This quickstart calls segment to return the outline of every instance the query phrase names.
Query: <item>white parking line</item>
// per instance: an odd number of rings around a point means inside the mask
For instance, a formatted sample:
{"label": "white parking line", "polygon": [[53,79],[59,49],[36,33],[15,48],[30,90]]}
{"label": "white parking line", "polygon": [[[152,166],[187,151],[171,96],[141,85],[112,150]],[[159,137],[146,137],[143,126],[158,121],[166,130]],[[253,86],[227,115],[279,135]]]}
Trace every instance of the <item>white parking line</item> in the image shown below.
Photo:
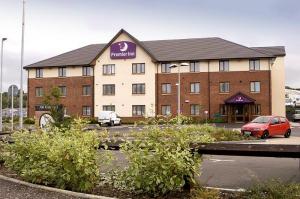
{"label": "white parking line", "polygon": [[235,160],[231,160],[217,159],[208,159],[211,161],[215,163],[218,162],[235,162]]}

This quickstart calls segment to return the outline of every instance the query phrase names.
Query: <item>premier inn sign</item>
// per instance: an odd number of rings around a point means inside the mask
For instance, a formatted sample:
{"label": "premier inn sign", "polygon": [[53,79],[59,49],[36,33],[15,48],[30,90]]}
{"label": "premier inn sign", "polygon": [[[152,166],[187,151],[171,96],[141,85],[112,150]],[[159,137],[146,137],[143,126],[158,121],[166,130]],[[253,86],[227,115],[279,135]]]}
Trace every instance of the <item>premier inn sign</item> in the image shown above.
{"label": "premier inn sign", "polygon": [[110,47],[110,55],[111,59],[132,59],[136,57],[136,44],[128,41],[121,41],[119,42],[113,43]]}

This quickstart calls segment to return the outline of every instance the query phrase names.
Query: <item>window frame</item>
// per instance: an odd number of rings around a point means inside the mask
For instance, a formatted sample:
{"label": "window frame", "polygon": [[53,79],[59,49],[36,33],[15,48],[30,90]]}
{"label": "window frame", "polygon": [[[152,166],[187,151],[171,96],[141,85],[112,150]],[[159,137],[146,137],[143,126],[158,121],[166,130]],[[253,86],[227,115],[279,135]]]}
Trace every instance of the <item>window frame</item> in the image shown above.
{"label": "window frame", "polygon": [[[102,87],[103,92],[102,93],[103,96],[114,96],[115,94],[115,84],[103,84]],[[111,89],[112,92],[108,94],[104,91],[108,91],[104,88],[110,86],[110,87],[114,89]]]}
{"label": "window frame", "polygon": [[220,115],[222,115],[227,116],[228,114],[228,109],[226,105],[227,104],[220,104],[219,107],[219,111]]}
{"label": "window frame", "polygon": [[36,71],[36,78],[43,78],[43,68],[36,68],[35,73]]}
{"label": "window frame", "polygon": [[190,65],[189,68],[189,72],[195,73],[200,72],[200,66],[199,62],[190,62],[189,65]]}
{"label": "window frame", "polygon": [[[190,104],[190,115],[195,116],[199,116],[201,112],[201,108],[200,104]],[[195,108],[198,107],[198,110]]]}
{"label": "window frame", "polygon": [[67,67],[58,67],[58,77],[66,77],[67,75]]}
{"label": "window frame", "polygon": [[[201,90],[201,87],[200,82],[191,82],[190,85],[190,93],[193,94],[200,94]],[[200,85],[198,87],[198,92],[196,92],[196,87],[197,89],[196,85]]]}
{"label": "window frame", "polygon": [[[162,83],[161,86],[161,93],[165,95],[171,94],[172,92],[172,84],[170,83]],[[167,91],[170,90],[169,92],[165,92],[163,91]],[[164,89],[164,86],[166,86],[166,89]]]}
{"label": "window frame", "polygon": [[171,63],[161,63],[161,73],[171,73],[171,67],[170,69]]}
{"label": "window frame", "polygon": [[[115,105],[103,105],[102,107],[102,111],[111,111],[115,112],[116,108],[115,110]],[[108,109],[106,108],[111,107]]]}
{"label": "window frame", "polygon": [[[228,81],[226,82],[219,82],[219,93],[230,93],[230,82]],[[228,91],[222,91],[221,87],[222,89],[223,87],[221,85],[223,84],[228,84]],[[225,88],[226,87],[224,87],[224,88]]]}
{"label": "window frame", "polygon": [[[146,112],[145,113],[146,109],[146,106],[144,105],[132,105],[132,116],[135,117],[140,117],[144,116]],[[136,108],[141,108],[141,110],[137,110]],[[137,112],[141,112],[141,114],[136,114],[134,113],[139,113]]]}
{"label": "window frame", "polygon": [[44,95],[43,87],[35,87],[35,97],[43,97]]}
{"label": "window frame", "polygon": [[[139,74],[145,74],[145,63],[132,63],[132,74],[136,74],[134,75]],[[139,70],[138,69],[139,66],[142,66]]]}
{"label": "window frame", "polygon": [[91,116],[92,114],[92,107],[90,106],[82,106],[82,116]]}
{"label": "window frame", "polygon": [[[161,114],[165,116],[171,115],[172,113],[171,105],[161,105]],[[169,108],[168,112],[169,111],[168,115],[166,111],[164,114],[164,110],[168,110],[163,108],[165,108],[168,107]]]}
{"label": "window frame", "polygon": [[[92,86],[90,85],[83,85],[82,88],[82,95],[85,96],[91,96],[92,94]],[[90,94],[86,94],[85,92],[85,88],[89,88],[89,92],[88,93]]]}
{"label": "window frame", "polygon": [[[66,97],[67,95],[67,87],[65,86],[58,86],[60,93],[60,97]],[[65,91],[65,93],[63,92],[61,91]]]}
{"label": "window frame", "polygon": [[[229,72],[230,71],[230,67],[229,60],[219,60],[219,72]],[[225,63],[228,63],[226,67]]]}
{"label": "window frame", "polygon": [[[253,93],[260,93],[261,91],[261,82],[259,81],[251,81],[250,84],[250,92]],[[258,88],[256,86],[258,85],[255,84],[259,83],[258,86],[259,85],[258,89],[259,87],[259,90],[255,90]],[[253,87],[252,86],[253,83]],[[253,90],[251,89],[253,88]]]}
{"label": "window frame", "polygon": [[[250,59],[249,62],[249,71],[260,71],[260,59]],[[256,62],[258,61],[258,66],[256,66]],[[253,63],[253,67],[251,67],[251,63]]]}
{"label": "window frame", "polygon": [[[103,64],[102,67],[102,75],[106,76],[115,75],[115,64]],[[106,67],[107,69],[107,67],[111,67],[109,71],[110,71],[110,73],[106,73],[107,71]]]}
{"label": "window frame", "polygon": [[89,66],[83,66],[82,69],[82,76],[86,76],[84,77],[89,76],[93,76],[93,67]]}
{"label": "window frame", "polygon": [[[146,94],[146,87],[145,83],[136,83],[132,84],[132,94],[135,95],[142,95]],[[136,87],[135,89],[133,88]],[[134,92],[135,91],[137,92]]]}
{"label": "window frame", "polygon": [[261,104],[254,104],[254,106],[252,106],[252,114],[255,115],[261,115]]}

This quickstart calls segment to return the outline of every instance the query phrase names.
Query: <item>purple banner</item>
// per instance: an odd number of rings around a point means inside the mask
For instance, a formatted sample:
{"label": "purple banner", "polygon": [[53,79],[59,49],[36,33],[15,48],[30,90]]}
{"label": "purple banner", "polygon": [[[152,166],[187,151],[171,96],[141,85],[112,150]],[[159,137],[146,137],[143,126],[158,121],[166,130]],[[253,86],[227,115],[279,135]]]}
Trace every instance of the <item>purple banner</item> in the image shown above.
{"label": "purple banner", "polygon": [[236,94],[235,96],[231,97],[225,101],[225,103],[232,104],[242,104],[253,103],[254,101],[253,99],[249,98],[246,96],[242,94]]}
{"label": "purple banner", "polygon": [[111,59],[132,59],[136,57],[136,44],[128,41],[121,41],[119,42],[113,43],[110,47],[110,55]]}

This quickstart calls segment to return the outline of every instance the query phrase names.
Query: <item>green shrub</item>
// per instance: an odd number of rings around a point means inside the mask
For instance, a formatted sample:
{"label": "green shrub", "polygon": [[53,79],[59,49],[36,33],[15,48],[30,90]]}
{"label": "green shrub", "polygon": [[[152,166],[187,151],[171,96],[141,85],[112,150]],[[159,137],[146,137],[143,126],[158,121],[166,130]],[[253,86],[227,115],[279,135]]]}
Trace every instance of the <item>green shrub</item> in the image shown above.
{"label": "green shrub", "polygon": [[293,199],[300,198],[300,184],[292,183],[284,183],[279,180],[270,180],[272,181],[262,182],[264,183],[259,183],[250,188],[244,195],[243,193],[243,198],[252,199]]}
{"label": "green shrub", "polygon": [[99,123],[97,119],[95,118],[89,118],[88,121],[89,124],[98,124]]}
{"label": "green shrub", "polygon": [[142,193],[154,196],[167,193],[167,192],[181,189],[183,186],[195,184],[194,174],[198,174],[201,159],[198,153],[193,154],[190,150],[190,144],[191,140],[194,140],[196,135],[201,142],[212,142],[213,140],[206,134],[196,134],[185,127],[179,128],[166,128],[162,129],[156,126],[152,126],[136,135],[135,141],[128,141],[121,146],[122,152],[126,155],[129,164],[127,168],[120,173],[114,180],[114,184],[117,188],[122,189],[136,193]]}
{"label": "green shrub", "polygon": [[2,141],[0,141],[0,164],[1,166],[4,162],[4,145]]}
{"label": "green shrub", "polygon": [[211,189],[208,189],[200,187],[191,191],[191,199],[220,199],[220,191]]}
{"label": "green shrub", "polygon": [[35,119],[33,118],[24,118],[24,122],[22,123],[27,124],[35,124]]}
{"label": "green shrub", "polygon": [[[75,120],[69,129],[64,129],[54,128],[48,132],[41,131],[32,133],[28,132],[18,132],[13,134],[12,137],[15,142],[12,144],[4,146],[7,153],[4,158],[6,166],[16,172],[27,181],[35,183],[53,186],[64,189],[68,189],[78,191],[89,191],[98,183],[99,171],[99,153],[97,151],[100,141],[107,135],[97,133],[92,131],[86,132],[82,131],[85,126],[80,120]],[[101,161],[106,161],[106,157],[104,153],[100,153],[103,154]]]}

